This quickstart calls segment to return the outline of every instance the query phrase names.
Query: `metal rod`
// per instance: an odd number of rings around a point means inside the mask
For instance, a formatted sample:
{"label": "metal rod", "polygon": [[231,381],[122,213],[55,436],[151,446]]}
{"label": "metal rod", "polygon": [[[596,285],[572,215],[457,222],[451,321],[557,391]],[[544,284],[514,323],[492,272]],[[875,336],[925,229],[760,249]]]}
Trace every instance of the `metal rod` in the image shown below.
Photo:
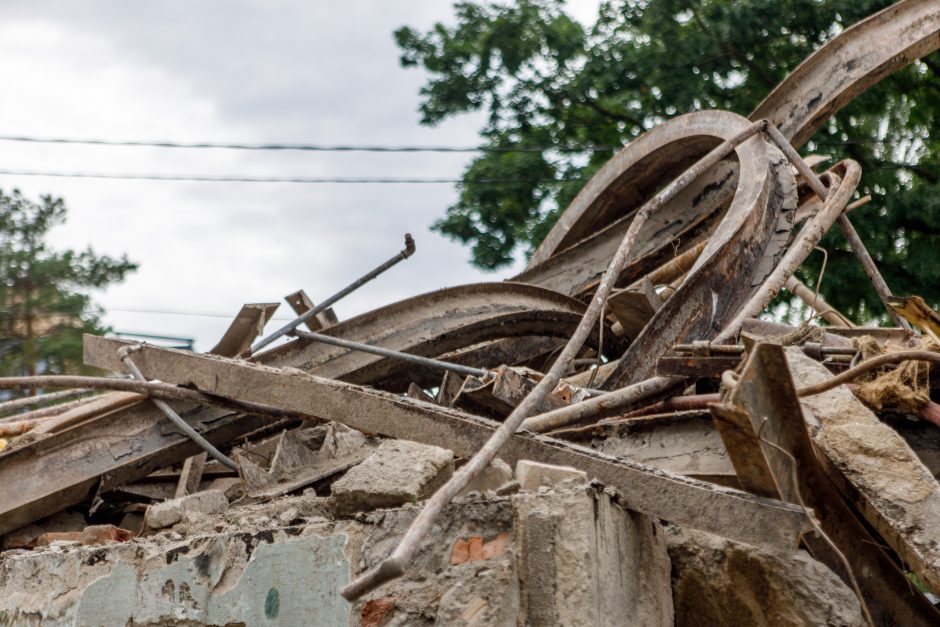
{"label": "metal rod", "polygon": [[320,333],[303,331],[294,329],[290,334],[303,339],[322,343],[408,362],[466,375],[478,377],[486,377],[487,370],[411,354],[326,335]]}
{"label": "metal rod", "polygon": [[410,234],[405,234],[405,249],[382,264],[333,295],[268,336],[259,341],[251,347],[249,354],[253,354],[264,348],[283,336],[288,335],[298,327],[321,312],[327,309],[341,299],[403,260],[411,256],[416,250],[414,240]]}
{"label": "metal rod", "polygon": [[846,316],[834,308],[826,301],[822,295],[817,293],[792,275],[788,278],[784,288],[802,300],[804,304],[814,310],[833,326],[838,326],[850,328],[856,326]]}
{"label": "metal rod", "polygon": [[[162,399],[151,398],[151,400],[164,414],[170,420],[187,436],[215,459],[228,468],[237,471],[239,466],[231,459],[220,451],[201,435],[181,417]],[[130,357],[130,353],[140,349],[139,345],[120,348],[118,352],[119,357],[136,380],[143,381],[148,381]]]}
{"label": "metal rod", "polygon": [[[738,146],[767,126],[766,121],[758,121],[748,126],[732,138],[721,143],[639,208],[602,278],[580,322],[560,354],[544,377],[510,414],[489,439],[465,465],[432,496],[410,526],[393,553],[376,567],[366,572],[340,590],[341,596],[351,601],[389,581],[401,576],[406,570],[424,538],[433,527],[435,521],[444,508],[472,479],[480,473],[519,428],[525,420],[555,387],[581,349],[601,315],[607,299],[636,244],[639,232],[650,216]],[[599,399],[590,399],[574,406],[594,403]]]}
{"label": "metal rod", "polygon": [[851,222],[845,214],[838,217],[837,224],[859,261],[864,271],[869,278],[875,291],[889,314],[898,326],[907,330],[911,330],[911,325],[888,304],[892,294],[875,263]]}
{"label": "metal rod", "polygon": [[[859,261],[886,310],[898,326],[907,330],[911,330],[910,325],[889,305],[889,300],[892,295],[879,270],[844,211],[836,220],[839,227]],[[827,197],[827,189],[805,161],[776,127],[768,123],[766,133],[783,152],[814,192],[821,200],[825,201]]]}
{"label": "metal rod", "polygon": [[[673,350],[678,353],[693,354],[703,351],[707,354],[714,355],[741,355],[746,349],[745,345],[738,344],[706,344],[702,346],[695,344],[677,344],[673,346]],[[820,346],[818,350],[822,355],[853,355],[857,352],[857,348],[850,346]]]}
{"label": "metal rod", "polygon": [[25,389],[70,388],[82,387],[97,390],[107,390],[137,393],[143,396],[152,396],[166,399],[187,401],[199,404],[213,405],[238,412],[269,416],[274,418],[295,417],[302,418],[307,416],[284,410],[278,407],[245,401],[229,399],[157,381],[141,381],[123,378],[62,375],[38,375],[19,377],[0,377],[0,389]]}
{"label": "metal rod", "polygon": [[96,400],[96,397],[87,397],[53,405],[17,414],[0,419],[0,425],[24,421],[39,420],[59,415],[70,410]]}
{"label": "metal rod", "polygon": [[76,389],[74,390],[65,390],[29,397],[11,400],[0,403],[0,413],[6,413],[13,410],[58,400],[62,400],[88,393],[91,390],[85,389]]}

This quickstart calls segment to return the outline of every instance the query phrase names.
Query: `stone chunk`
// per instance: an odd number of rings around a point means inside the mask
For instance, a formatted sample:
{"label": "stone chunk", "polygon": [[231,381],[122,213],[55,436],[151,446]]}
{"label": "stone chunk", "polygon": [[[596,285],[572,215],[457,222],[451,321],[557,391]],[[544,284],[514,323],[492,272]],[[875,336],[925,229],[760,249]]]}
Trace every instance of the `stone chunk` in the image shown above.
{"label": "stone chunk", "polygon": [[675,625],[832,625],[859,626],[866,625],[857,599],[853,593],[834,573],[802,551],[789,553],[775,552],[735,542],[701,532],[671,527],[666,535],[672,566]]}
{"label": "stone chunk", "polygon": [[382,443],[376,451],[361,463],[351,469],[331,486],[337,512],[348,512],[393,507],[423,499],[431,494],[453,474],[455,456],[449,450],[402,440],[390,440]]}
{"label": "stone chunk", "polygon": [[169,527],[182,521],[193,514],[217,514],[227,509],[229,503],[223,492],[216,490],[208,490],[159,503],[148,508],[146,516],[146,525],[153,529],[159,529]]}
{"label": "stone chunk", "polygon": [[572,480],[576,483],[586,483],[588,479],[585,472],[572,467],[551,465],[528,460],[519,460],[516,466],[516,479],[524,491],[535,492],[542,486],[553,486],[567,480]]}
{"label": "stone chunk", "polygon": [[483,493],[489,491],[495,491],[505,484],[513,479],[513,472],[511,467],[505,462],[497,458],[488,464],[481,473],[472,479],[464,489],[460,492],[458,496],[465,496],[472,492],[476,492]]}

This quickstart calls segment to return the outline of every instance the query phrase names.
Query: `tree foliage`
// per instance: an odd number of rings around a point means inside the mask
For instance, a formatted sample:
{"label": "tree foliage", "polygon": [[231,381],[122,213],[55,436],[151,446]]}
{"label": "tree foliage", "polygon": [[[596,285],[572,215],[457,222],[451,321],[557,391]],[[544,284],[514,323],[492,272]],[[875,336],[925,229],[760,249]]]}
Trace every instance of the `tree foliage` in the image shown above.
{"label": "tree foliage", "polygon": [[82,362],[82,333],[103,333],[99,310],[94,309],[87,290],[100,289],[119,281],[137,266],[125,257],[117,259],[96,255],[90,248],[83,251],[51,249],[45,240],[51,228],[65,221],[66,207],[62,199],[44,195],[37,204],[15,190],[9,195],[0,190],[0,375],[7,376],[60,373],[80,369]]}
{"label": "tree foliage", "polygon": [[[613,154],[613,150],[674,115],[701,109],[727,109],[745,116],[810,53],[841,30],[890,4],[892,0],[607,0],[601,4],[596,22],[586,28],[567,15],[562,0],[520,0],[509,3],[457,2],[454,25],[437,24],[425,33],[404,26],[395,32],[403,67],[423,67],[430,75],[421,92],[420,121],[429,126],[463,113],[485,111],[487,120],[480,132],[487,151],[474,158],[464,173],[457,201],[434,228],[472,247],[473,263],[490,270],[509,263],[517,252],[532,252],[584,182]],[[895,293],[919,293],[933,303],[940,302],[940,266],[934,258],[940,247],[940,163],[940,59],[934,54],[883,81],[859,97],[816,134],[805,150],[859,160],[864,170],[860,194],[870,193],[875,200],[851,216]],[[830,255],[824,285],[840,286],[825,293],[832,304],[862,320],[878,314],[882,307],[841,236],[833,232],[823,242]],[[819,270],[816,255],[801,272],[811,280]],[[500,152],[509,148],[531,148],[532,152]]]}

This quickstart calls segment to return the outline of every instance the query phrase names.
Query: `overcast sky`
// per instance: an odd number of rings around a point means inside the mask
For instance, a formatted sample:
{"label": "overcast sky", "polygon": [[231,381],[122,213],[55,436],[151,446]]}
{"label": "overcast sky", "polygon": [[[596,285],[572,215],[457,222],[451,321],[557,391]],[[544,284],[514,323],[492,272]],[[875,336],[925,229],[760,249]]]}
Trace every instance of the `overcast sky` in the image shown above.
{"label": "overcast sky", "polygon": [[[425,29],[436,21],[452,19],[448,0],[410,0],[130,2],[123,1],[33,2],[7,0],[0,4],[0,135],[150,140],[338,144],[474,145],[482,119],[467,115],[432,129],[418,126],[418,90],[426,78],[420,70],[400,68],[391,32],[403,24]],[[115,255],[126,253],[141,267],[122,284],[95,295],[115,330],[193,337],[199,350],[208,350],[227,328],[227,318],[138,313],[148,310],[234,315],[244,302],[274,302],[302,287],[315,301],[326,297],[403,248],[403,233],[413,232],[419,253],[337,305],[340,319],[422,292],[470,282],[502,280],[513,272],[484,273],[469,266],[469,250],[428,230],[455,198],[454,185],[317,185],[118,181],[0,175],[2,189],[18,188],[31,198],[47,193],[63,197],[69,209],[68,223],[53,232],[53,244]],[[46,145],[0,142],[0,170],[26,170],[161,174],[328,177],[459,177],[469,155],[265,152]],[[597,0],[570,1],[571,14],[586,22],[594,18]],[[277,317],[289,316],[289,307],[283,303]]]}

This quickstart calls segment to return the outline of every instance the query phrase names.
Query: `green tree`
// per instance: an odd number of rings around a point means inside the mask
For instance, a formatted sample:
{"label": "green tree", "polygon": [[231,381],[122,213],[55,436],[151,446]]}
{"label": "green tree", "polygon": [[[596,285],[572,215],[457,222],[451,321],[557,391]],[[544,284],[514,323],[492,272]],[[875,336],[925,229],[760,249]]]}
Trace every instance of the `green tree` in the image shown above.
{"label": "green tree", "polygon": [[15,190],[10,195],[0,191],[0,375],[8,376],[63,373],[82,369],[82,333],[100,333],[105,330],[101,323],[99,310],[95,309],[87,292],[120,281],[138,266],[124,257],[117,259],[96,255],[90,248],[81,252],[71,250],[53,251],[45,241],[51,228],[65,221],[66,208],[62,199],[44,195],[37,204]]}
{"label": "green tree", "polygon": [[[609,0],[601,3],[597,20],[587,29],[566,14],[562,0],[520,0],[510,3],[456,2],[454,26],[439,23],[423,34],[405,26],[395,32],[403,67],[422,66],[431,76],[421,91],[420,122],[431,126],[458,114],[481,111],[488,115],[480,136],[488,150],[472,160],[463,175],[458,200],[434,228],[471,246],[474,264],[490,270],[509,263],[517,252],[531,253],[583,184],[613,153],[608,147],[620,146],[666,119],[688,111],[718,108],[748,115],[770,90],[814,50],[842,29],[891,4],[893,0]],[[853,213],[853,220],[893,290],[899,294],[918,293],[934,304],[940,302],[940,267],[935,258],[940,246],[940,136],[940,58],[932,55],[894,75],[862,95],[817,133],[805,149],[858,160],[864,169],[861,193],[871,193],[875,201]],[[839,285],[825,294],[834,305],[861,320],[879,315],[882,307],[840,234],[832,232],[823,243],[830,253],[824,285]],[[800,272],[812,282],[820,263],[815,256]]]}

